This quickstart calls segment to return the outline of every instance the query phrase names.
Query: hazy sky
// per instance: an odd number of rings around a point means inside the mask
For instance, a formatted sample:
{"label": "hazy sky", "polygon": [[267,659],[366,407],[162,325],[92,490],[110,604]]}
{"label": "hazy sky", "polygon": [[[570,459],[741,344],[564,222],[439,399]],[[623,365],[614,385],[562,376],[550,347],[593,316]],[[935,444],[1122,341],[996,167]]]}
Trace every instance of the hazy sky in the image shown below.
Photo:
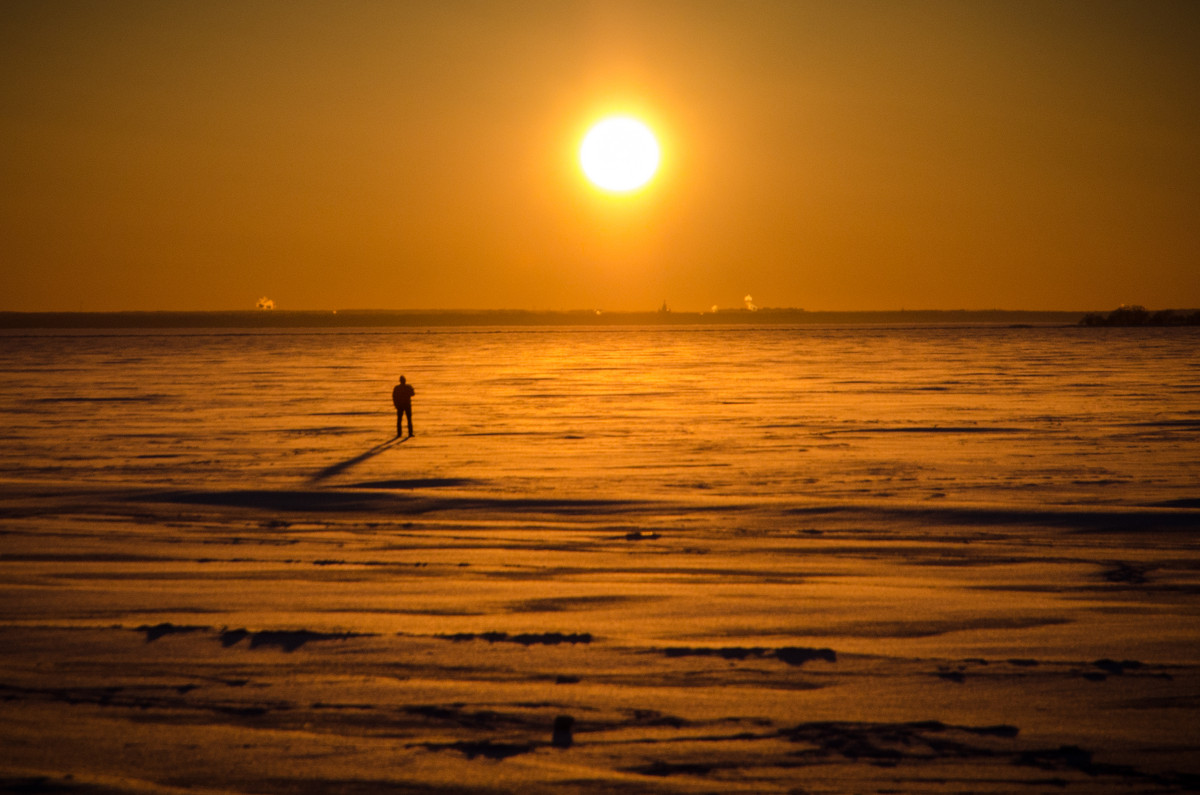
{"label": "hazy sky", "polygon": [[[1021,0],[754,2],[569,2],[175,0],[74,2],[6,0],[0,7],[0,310],[249,309],[264,294],[286,309],[405,308],[655,309],[664,299],[679,310],[738,305],[748,292],[759,305],[830,309],[961,308],[1110,309],[1125,301],[1155,307],[1200,307],[1200,2]],[[576,151],[590,123],[612,111],[638,115],[656,131],[663,151],[660,172],[645,191],[620,197],[599,193],[581,176]]]}

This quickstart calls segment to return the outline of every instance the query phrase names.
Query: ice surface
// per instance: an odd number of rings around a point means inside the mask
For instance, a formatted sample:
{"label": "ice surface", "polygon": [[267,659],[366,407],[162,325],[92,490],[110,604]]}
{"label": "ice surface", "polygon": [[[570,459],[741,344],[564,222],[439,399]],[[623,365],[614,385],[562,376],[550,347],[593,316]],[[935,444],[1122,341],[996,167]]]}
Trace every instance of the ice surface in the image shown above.
{"label": "ice surface", "polygon": [[[0,411],[8,428],[0,447],[0,473],[12,478],[213,487],[330,487],[359,481],[452,478],[484,495],[683,499],[696,497],[924,501],[1050,505],[1144,505],[1195,497],[1200,416],[1200,355],[1191,330],[1145,331],[1060,328],[859,328],[726,329],[511,329],[56,334],[10,333],[0,338]],[[394,434],[389,391],[401,372],[416,386],[416,439],[366,456]]]}
{"label": "ice surface", "polygon": [[[432,791],[1012,791],[1179,791],[1197,786],[1200,607],[1200,334],[1191,329],[808,327],[477,328],[237,331],[7,332],[0,336],[0,704],[0,787],[105,792],[198,787],[259,792]],[[401,373],[415,388],[415,438],[397,440],[389,392]],[[552,728],[571,716],[572,743]]]}

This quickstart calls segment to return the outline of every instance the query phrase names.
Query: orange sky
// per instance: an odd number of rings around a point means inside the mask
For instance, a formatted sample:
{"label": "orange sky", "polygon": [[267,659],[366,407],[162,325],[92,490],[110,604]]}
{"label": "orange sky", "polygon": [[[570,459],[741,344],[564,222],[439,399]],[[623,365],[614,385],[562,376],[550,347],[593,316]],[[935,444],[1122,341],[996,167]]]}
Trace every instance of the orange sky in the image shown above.
{"label": "orange sky", "polygon": [[[647,310],[667,301],[679,310],[737,306],[748,292],[759,305],[817,310],[922,308],[1109,309],[1125,302],[1157,307],[1200,307],[1200,3],[998,1],[636,2],[339,2],[212,0],[161,2],[7,0],[0,7],[0,304],[2,310],[249,309],[264,294],[283,308],[490,308]],[[640,116],[656,130],[663,163],[651,187],[628,197],[601,196],[580,175],[575,153],[589,122],[615,110]]]}

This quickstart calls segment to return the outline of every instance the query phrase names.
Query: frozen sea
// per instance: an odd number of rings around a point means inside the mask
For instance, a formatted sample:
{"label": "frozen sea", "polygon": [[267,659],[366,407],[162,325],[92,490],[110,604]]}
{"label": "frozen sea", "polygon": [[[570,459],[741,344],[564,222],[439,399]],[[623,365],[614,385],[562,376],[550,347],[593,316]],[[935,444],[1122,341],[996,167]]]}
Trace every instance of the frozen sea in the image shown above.
{"label": "frozen sea", "polygon": [[[685,499],[787,499],[1032,505],[1151,506],[1200,498],[1200,334],[1193,330],[861,326],[820,328],[519,328],[302,331],[11,332],[0,338],[0,473],[9,478],[215,488],[317,486],[388,480],[431,481],[490,496]],[[415,439],[377,451],[395,432],[389,392],[401,373],[415,386]]]}
{"label": "frozen sea", "polygon": [[[318,795],[374,792],[527,793],[1197,792],[1200,773],[1200,330],[973,326],[642,327],[5,331],[0,347],[0,791],[101,795],[195,791]],[[402,373],[415,388],[415,437],[397,440],[390,391]]]}

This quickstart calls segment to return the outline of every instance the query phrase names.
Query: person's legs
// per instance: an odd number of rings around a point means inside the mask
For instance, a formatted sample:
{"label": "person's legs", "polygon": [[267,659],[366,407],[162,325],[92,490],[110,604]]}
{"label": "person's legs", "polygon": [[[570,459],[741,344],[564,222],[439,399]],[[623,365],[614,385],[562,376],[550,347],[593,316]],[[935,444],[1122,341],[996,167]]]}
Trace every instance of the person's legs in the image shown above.
{"label": "person's legs", "polygon": [[[413,436],[412,413],[411,405],[404,409],[404,414],[407,418],[408,430],[408,435]],[[399,434],[399,421],[398,423],[398,436]]]}
{"label": "person's legs", "polygon": [[402,435],[403,427],[402,425],[403,421],[404,413],[401,409],[397,409],[397,424],[396,429],[397,431],[396,436],[399,437]]}

